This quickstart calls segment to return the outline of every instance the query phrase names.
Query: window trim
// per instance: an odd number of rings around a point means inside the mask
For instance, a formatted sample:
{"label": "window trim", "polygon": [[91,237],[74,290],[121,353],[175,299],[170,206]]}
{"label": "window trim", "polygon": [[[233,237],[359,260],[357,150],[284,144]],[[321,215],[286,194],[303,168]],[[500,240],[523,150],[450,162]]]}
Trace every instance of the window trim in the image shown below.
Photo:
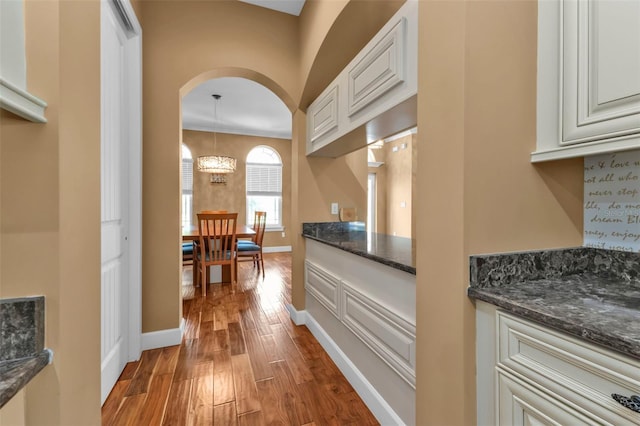
{"label": "window trim", "polygon": [[[186,144],[182,143],[181,150],[181,179],[180,183],[181,201],[181,226],[193,226],[193,188],[194,184],[193,165],[193,156],[190,149]],[[192,184],[190,189],[185,190],[184,185],[184,167],[185,163],[191,163],[191,180]],[[185,224],[184,212],[182,208],[184,201],[185,195],[191,195],[191,200],[190,211],[188,217],[188,222]],[[189,152],[190,157],[183,156],[185,149]]]}
{"label": "window trim", "polygon": [[[273,232],[284,231],[284,220],[283,207],[284,201],[282,185],[283,171],[284,167],[280,153],[273,147],[266,145],[257,145],[250,150],[247,156],[245,175],[245,197],[246,223],[253,226],[253,214],[251,214],[249,207],[249,197],[254,196],[262,196],[278,198],[279,204],[277,222],[276,224],[267,224],[265,228],[265,232]],[[270,167],[279,169],[279,183],[280,187],[278,192],[274,191],[249,191],[248,178],[251,166]],[[266,149],[270,151],[274,154],[278,161],[277,163],[273,162],[262,162],[248,161],[253,151],[259,149]]]}

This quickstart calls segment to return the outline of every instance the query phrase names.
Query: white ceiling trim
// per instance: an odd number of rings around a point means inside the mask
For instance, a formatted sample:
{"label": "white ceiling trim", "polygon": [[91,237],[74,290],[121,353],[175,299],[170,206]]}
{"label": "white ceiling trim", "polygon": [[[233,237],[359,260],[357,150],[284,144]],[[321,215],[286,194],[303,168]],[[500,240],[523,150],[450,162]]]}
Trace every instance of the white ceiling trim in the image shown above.
{"label": "white ceiling trim", "polygon": [[240,1],[262,7],[274,10],[296,16],[299,16],[306,0],[240,0]]}
{"label": "white ceiling trim", "polygon": [[183,130],[187,130],[218,133],[250,136],[271,138],[278,139],[282,139],[291,140],[291,132],[267,132],[256,130],[246,129],[220,128],[214,129],[210,127],[202,126],[203,127],[195,126],[190,126],[187,128],[183,126]]}

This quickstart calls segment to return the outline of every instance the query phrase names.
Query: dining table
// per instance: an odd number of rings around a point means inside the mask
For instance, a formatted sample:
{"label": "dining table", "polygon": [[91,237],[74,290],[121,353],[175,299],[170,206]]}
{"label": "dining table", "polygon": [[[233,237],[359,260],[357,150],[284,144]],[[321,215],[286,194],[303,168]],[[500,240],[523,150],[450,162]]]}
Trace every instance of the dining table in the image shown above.
{"label": "dining table", "polygon": [[[199,240],[200,234],[198,226],[182,226],[182,242]],[[236,239],[245,238],[253,238],[256,233],[252,227],[242,224],[236,224]],[[221,272],[221,282],[231,282],[230,266],[223,266]],[[196,285],[196,270],[194,266],[193,271],[193,284]],[[194,257],[197,255],[194,252]],[[237,276],[237,270],[236,272],[236,278]]]}
{"label": "dining table", "polygon": [[[193,241],[199,239],[199,231],[198,226],[182,226],[182,237],[183,241]],[[236,238],[252,238],[256,234],[252,227],[246,225],[240,224],[236,224]]]}

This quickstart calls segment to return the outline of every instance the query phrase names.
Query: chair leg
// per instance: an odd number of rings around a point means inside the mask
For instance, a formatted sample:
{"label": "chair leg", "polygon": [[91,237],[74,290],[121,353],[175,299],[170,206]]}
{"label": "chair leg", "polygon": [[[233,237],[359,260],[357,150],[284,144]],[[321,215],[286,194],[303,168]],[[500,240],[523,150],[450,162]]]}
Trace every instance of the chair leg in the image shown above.
{"label": "chair leg", "polygon": [[237,282],[237,258],[235,258],[234,261],[230,262],[231,274],[230,278],[231,282],[232,285]]}
{"label": "chair leg", "polygon": [[261,263],[262,271],[263,279],[265,275],[265,272],[263,258],[262,252],[261,251],[259,255],[258,255],[260,263]]}
{"label": "chair leg", "polygon": [[234,281],[237,282],[238,280],[238,260],[237,255],[235,256],[233,264],[234,264],[233,271],[234,271],[232,276],[233,276]]}
{"label": "chair leg", "polygon": [[200,274],[202,278],[202,293],[203,297],[206,297],[207,285],[209,280],[208,278],[208,274],[206,270],[209,267],[203,262],[201,262],[201,268],[204,269],[200,271]]}
{"label": "chair leg", "polygon": [[199,270],[200,266],[198,262],[194,259],[194,262],[192,271],[193,277],[192,276],[193,280],[192,282],[194,287],[195,287],[198,285],[199,275]]}

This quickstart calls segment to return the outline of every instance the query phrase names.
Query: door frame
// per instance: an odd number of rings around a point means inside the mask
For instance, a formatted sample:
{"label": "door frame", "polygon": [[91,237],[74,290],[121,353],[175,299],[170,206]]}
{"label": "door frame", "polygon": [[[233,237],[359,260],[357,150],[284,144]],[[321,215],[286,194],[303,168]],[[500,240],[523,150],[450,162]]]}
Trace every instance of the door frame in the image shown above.
{"label": "door frame", "polygon": [[124,54],[126,73],[124,80],[127,96],[125,100],[127,107],[127,145],[129,186],[128,197],[128,215],[127,219],[129,224],[128,245],[128,283],[129,287],[128,328],[128,361],[134,361],[139,359],[141,354],[142,316],[142,29],[131,4],[129,0],[102,0],[102,7],[111,7],[127,38],[124,48]]}
{"label": "door frame", "polygon": [[373,172],[369,172],[367,176],[368,183],[367,186],[368,190],[367,192],[368,196],[367,205],[367,232],[376,232],[377,224],[377,174]]}
{"label": "door frame", "polygon": [[128,69],[126,80],[129,95],[127,99],[129,114],[128,130],[129,134],[129,219],[129,346],[129,361],[134,361],[139,359],[141,352],[142,318],[142,29],[131,4],[129,0],[114,0],[114,3],[119,4],[130,25],[125,27],[128,40],[125,52]]}

